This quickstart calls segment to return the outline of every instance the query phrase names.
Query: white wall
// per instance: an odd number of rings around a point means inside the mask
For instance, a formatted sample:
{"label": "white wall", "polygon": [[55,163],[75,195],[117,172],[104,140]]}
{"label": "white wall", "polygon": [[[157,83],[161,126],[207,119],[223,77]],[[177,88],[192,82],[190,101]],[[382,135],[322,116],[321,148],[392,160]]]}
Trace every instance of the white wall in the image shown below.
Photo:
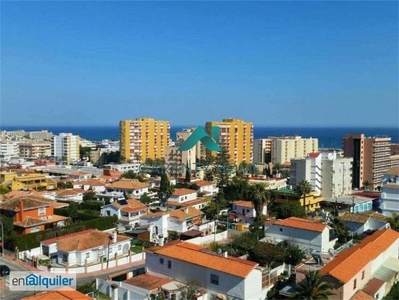
{"label": "white wall", "polygon": [[382,188],[381,198],[383,202],[382,203],[380,207],[382,209],[382,213],[387,216],[391,217],[393,213],[399,214],[399,189],[391,188],[384,186]]}

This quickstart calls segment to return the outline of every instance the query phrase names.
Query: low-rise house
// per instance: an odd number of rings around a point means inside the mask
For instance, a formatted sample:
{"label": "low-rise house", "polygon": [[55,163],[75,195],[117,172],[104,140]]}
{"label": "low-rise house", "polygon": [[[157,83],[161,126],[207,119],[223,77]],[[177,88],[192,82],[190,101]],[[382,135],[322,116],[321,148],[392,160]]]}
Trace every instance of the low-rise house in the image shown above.
{"label": "low-rise house", "polygon": [[12,191],[17,190],[50,190],[55,189],[57,185],[55,181],[51,178],[47,177],[43,174],[31,172],[6,172],[4,171],[0,173],[0,182],[2,185],[10,187]]}
{"label": "low-rise house", "polygon": [[98,193],[96,195],[97,200],[102,201],[106,203],[111,203],[116,201],[125,200],[125,197],[123,192],[110,192],[104,191],[106,192]]}
{"label": "low-rise house", "polygon": [[[250,201],[241,200],[237,200],[232,203],[232,214],[234,214],[234,217],[235,221],[246,224],[252,224],[256,216],[256,212],[253,203]],[[262,213],[263,215],[267,215],[267,208],[266,204],[264,205],[263,206]]]}
{"label": "low-rise house", "polygon": [[[111,297],[111,299],[130,299],[139,300],[156,299],[164,297],[164,299],[172,299],[173,296],[176,299],[180,299],[182,290],[185,286],[183,283],[177,282],[171,279],[153,275],[147,273],[145,274],[141,274],[125,280],[123,282],[119,281],[106,281],[99,279],[96,280],[96,287],[101,292]],[[205,298],[196,297],[197,300],[205,300]],[[110,287],[113,285],[114,288]]]}
{"label": "low-rise house", "polygon": [[120,192],[125,193],[130,197],[139,198],[145,193],[149,194],[149,184],[145,182],[141,182],[137,180],[123,179],[118,181],[110,183],[105,186],[107,192]]}
{"label": "low-rise house", "polygon": [[332,230],[328,225],[301,218],[289,217],[290,218],[269,221],[265,223],[265,240],[277,243],[287,240],[302,249],[310,253],[314,251],[328,252],[332,250],[337,240],[332,234]]}
{"label": "low-rise house", "polygon": [[98,176],[98,179],[107,183],[110,183],[119,180],[123,174],[124,173],[116,170],[108,169],[104,169],[102,175]]}
{"label": "low-rise house", "polygon": [[[160,188],[161,178],[162,177],[157,177],[153,178],[149,178],[147,182],[150,184],[150,188],[155,189],[156,189]],[[170,185],[176,185],[176,179],[174,178],[168,178]]]}
{"label": "low-rise house", "polygon": [[377,230],[386,229],[390,227],[390,225],[388,221],[388,217],[385,216],[377,212],[369,211],[370,212],[356,213],[344,213],[340,218],[345,224],[345,225],[349,227],[352,234],[357,234],[362,235],[360,234],[366,233]]}
{"label": "low-rise house", "polygon": [[141,217],[140,220],[140,225],[143,226],[150,225],[148,228],[150,239],[151,242],[164,244],[162,243],[167,240],[169,231],[175,231],[181,233],[185,232],[203,223],[203,212],[199,210],[192,207],[184,207],[186,208],[177,209],[164,212],[151,213]]}
{"label": "low-rise house", "polygon": [[84,192],[86,192],[82,189],[66,189],[57,191],[56,192],[55,200],[58,201],[63,201],[80,203],[83,202]]}
{"label": "low-rise house", "polygon": [[337,206],[338,204],[341,208],[345,208],[347,209],[351,212],[356,213],[366,212],[372,210],[373,208],[373,198],[360,194],[355,194],[350,195],[332,198],[325,198],[324,201],[328,202],[332,205]]}
{"label": "low-rise house", "polygon": [[100,193],[105,192],[105,183],[99,180],[95,179],[90,179],[86,181],[77,181],[73,183],[73,188],[76,189],[82,189],[86,191],[92,191],[96,193]]}
{"label": "low-rise house", "polygon": [[265,175],[260,175],[256,176],[248,176],[248,182],[252,184],[259,183],[260,183],[264,184],[266,189],[269,190],[278,190],[282,189],[287,188],[287,178],[271,177],[269,177]]}
{"label": "low-rise house", "polygon": [[139,222],[140,218],[148,213],[148,208],[146,205],[135,199],[124,200],[116,201],[110,204],[106,205],[101,208],[101,216],[111,216],[116,215],[119,221],[124,227],[129,229],[135,227]]}
{"label": "low-rise house", "polygon": [[376,299],[381,299],[388,294],[393,285],[397,280],[399,272],[399,261],[398,257],[399,249],[399,233],[391,229],[387,229],[377,231],[373,234],[367,237],[358,244],[351,248],[340,253],[329,263],[319,270],[323,277],[323,279],[333,285],[335,295],[329,297],[331,299],[352,299],[361,290],[366,294],[371,295]]}
{"label": "low-rise house", "polygon": [[210,199],[208,198],[198,198],[197,191],[195,190],[184,188],[178,188],[180,189],[175,189],[172,195],[168,198],[167,202],[167,206],[172,209],[176,209],[182,207],[193,207],[197,209],[201,209],[205,207],[209,203]]}
{"label": "low-rise house", "polygon": [[219,191],[219,189],[215,183],[211,181],[199,180],[196,181],[192,181],[191,183],[195,184],[200,187],[199,188],[197,192],[202,194],[205,196],[212,196],[216,195]]}
{"label": "low-rise house", "polygon": [[[129,255],[130,245],[130,238],[125,236],[117,235],[116,231],[111,234],[102,231],[94,230],[88,230],[80,232],[62,236],[40,242],[42,250],[47,249],[50,257],[56,257],[58,264],[73,266],[85,266],[85,264],[89,264],[98,263],[112,259],[116,256],[121,257]],[[55,247],[57,252],[54,253]]]}
{"label": "low-rise house", "polygon": [[8,217],[13,218],[15,230],[20,234],[26,234],[44,230],[49,228],[65,226],[65,222],[70,218],[54,214],[54,207],[53,205],[54,201],[29,195],[29,196],[14,197],[6,200],[0,203],[0,212]]}
{"label": "low-rise house", "polygon": [[71,172],[68,177],[74,180],[79,181],[85,181],[89,180],[92,176],[92,174],[87,172],[81,171],[73,171],[75,172]]}
{"label": "low-rise house", "polygon": [[227,257],[224,255],[218,255],[197,245],[186,242],[167,243],[164,247],[151,248],[146,250],[146,268],[150,274],[159,274],[183,282],[195,281],[200,283],[201,287],[205,289],[209,295],[207,299],[265,299],[269,287],[266,279],[268,275],[263,268],[259,267],[258,263],[233,257]]}

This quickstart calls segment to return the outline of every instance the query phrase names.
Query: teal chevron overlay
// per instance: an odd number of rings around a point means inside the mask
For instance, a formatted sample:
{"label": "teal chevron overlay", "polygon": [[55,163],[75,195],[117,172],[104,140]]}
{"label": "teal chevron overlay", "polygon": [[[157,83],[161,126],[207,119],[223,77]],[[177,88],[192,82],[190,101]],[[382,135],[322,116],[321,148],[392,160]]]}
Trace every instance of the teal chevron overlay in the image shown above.
{"label": "teal chevron overlay", "polygon": [[[207,150],[219,152],[223,151],[222,150],[212,137],[211,138],[205,130],[205,129],[201,127],[197,127],[194,131],[187,139],[179,148],[178,151],[186,151],[192,149],[200,140],[204,146],[205,146]],[[219,136],[219,130],[217,130],[217,139]],[[214,126],[211,131],[214,132]]]}

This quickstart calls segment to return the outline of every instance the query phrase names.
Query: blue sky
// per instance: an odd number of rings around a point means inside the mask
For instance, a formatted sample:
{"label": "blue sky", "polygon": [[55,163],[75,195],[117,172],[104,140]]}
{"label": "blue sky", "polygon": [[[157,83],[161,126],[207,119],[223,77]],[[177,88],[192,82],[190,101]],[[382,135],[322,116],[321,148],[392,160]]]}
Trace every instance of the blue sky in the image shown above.
{"label": "blue sky", "polygon": [[210,2],[93,2],[89,1],[65,2],[1,2],[1,8],[1,125],[117,125],[119,120],[143,117],[170,120],[172,125],[200,125],[207,121],[233,117],[251,121],[257,126],[398,126],[398,2],[347,2]]}

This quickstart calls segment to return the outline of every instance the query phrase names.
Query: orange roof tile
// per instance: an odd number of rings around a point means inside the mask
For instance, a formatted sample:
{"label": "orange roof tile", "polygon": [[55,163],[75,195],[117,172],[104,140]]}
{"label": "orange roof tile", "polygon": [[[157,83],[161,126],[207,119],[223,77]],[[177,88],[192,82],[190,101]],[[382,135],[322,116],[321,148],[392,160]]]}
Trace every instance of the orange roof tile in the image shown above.
{"label": "orange roof tile", "polygon": [[104,186],[105,184],[105,183],[97,179],[90,179],[86,181],[80,181],[74,182],[74,185],[81,185],[98,186]]}
{"label": "orange roof tile", "polygon": [[64,190],[60,190],[56,192],[57,196],[71,196],[76,195],[80,193],[84,193],[85,191],[82,189],[62,189]]}
{"label": "orange roof tile", "polygon": [[140,274],[142,275],[135,276],[129,279],[123,281],[124,283],[139,287],[150,291],[157,289],[165,284],[172,282],[173,282],[173,280],[160,277],[148,274]]}
{"label": "orange roof tile", "polygon": [[314,153],[309,153],[308,156],[310,158],[316,158],[322,153],[318,152],[312,152]]}
{"label": "orange roof tile", "polygon": [[41,243],[48,245],[52,244],[56,242],[62,238],[63,237],[71,237],[76,236],[90,232],[94,231],[96,229],[89,229],[87,230],[86,230],[69,234],[63,236],[59,236],[54,238],[48,239],[41,241]]}
{"label": "orange roof tile", "polygon": [[144,210],[147,210],[148,208],[146,205],[135,199],[130,199],[126,200],[127,204],[126,205],[122,205],[117,202],[113,202],[111,205],[121,210],[122,211],[128,212],[132,212]]}
{"label": "orange roof tile", "polygon": [[234,201],[233,204],[237,206],[249,208],[254,208],[254,206],[252,202],[251,201],[241,200],[237,200],[239,201]]}
{"label": "orange roof tile", "polygon": [[204,215],[203,214],[203,212],[193,207],[186,207],[181,209],[171,210],[169,213],[171,218],[173,218],[179,221],[182,221],[187,220],[187,219],[196,217]]}
{"label": "orange roof tile", "polygon": [[170,213],[168,212],[161,211],[152,213],[142,216],[141,217],[141,218],[148,219],[160,217],[166,215]]}
{"label": "orange roof tile", "polygon": [[[109,241],[109,234],[105,232],[96,230],[87,233],[83,233],[80,235],[69,236],[67,235],[60,237],[57,244],[57,249],[61,251],[68,252],[78,250],[76,251],[81,251],[101,246],[108,245]],[[130,238],[125,236],[117,235],[117,243],[123,241],[130,240]]]}
{"label": "orange roof tile", "polygon": [[362,240],[361,243],[353,247],[338,254],[335,259],[322,268],[319,272],[323,275],[329,275],[344,283],[348,282],[368,264],[377,257],[399,239],[399,233],[391,229],[387,229],[383,230],[380,230]]}
{"label": "orange roof tile", "polygon": [[18,212],[20,211],[19,206],[21,201],[23,204],[24,210],[37,208],[42,207],[47,207],[51,205],[54,201],[43,198],[27,195],[29,196],[26,196],[14,197],[10,199],[6,199],[2,202],[0,204],[0,209],[11,211]]}
{"label": "orange roof tile", "polygon": [[91,300],[92,298],[82,293],[71,288],[72,289],[65,289],[65,288],[62,290],[56,290],[43,292],[35,295],[22,298],[20,299],[23,300]]}
{"label": "orange roof tile", "polygon": [[362,290],[366,293],[370,295],[374,296],[386,282],[380,279],[376,278],[372,278],[366,285]]}
{"label": "orange roof tile", "polygon": [[175,201],[173,201],[169,200],[168,203],[169,205],[174,206],[180,206],[185,207],[192,206],[203,203],[207,203],[212,200],[208,199],[210,198],[199,198],[192,200],[183,202]]}
{"label": "orange roof tile", "polygon": [[200,180],[198,181],[193,181],[192,184],[195,184],[201,187],[206,186],[214,185],[215,184],[211,181]]}
{"label": "orange roof tile", "polygon": [[124,189],[131,190],[140,189],[144,188],[149,187],[149,184],[145,182],[141,182],[136,180],[132,180],[122,179],[123,180],[116,181],[112,183],[106,185],[107,188],[120,189]]}
{"label": "orange roof tile", "polygon": [[374,297],[371,296],[367,294],[361,290],[357,291],[352,297],[351,300],[374,300]]}
{"label": "orange roof tile", "polygon": [[281,226],[283,226],[301,229],[306,230],[319,232],[323,232],[326,229],[327,225],[325,224],[315,222],[310,220],[299,218],[293,217],[289,217],[289,218],[278,220],[276,220],[273,224]]}
{"label": "orange roof tile", "polygon": [[184,242],[173,245],[166,244],[164,247],[154,251],[155,253],[191,264],[198,265],[207,268],[242,278],[246,278],[254,269],[259,264],[251,262],[236,258],[232,259],[228,257],[219,256],[204,249],[200,246]]}
{"label": "orange roof tile", "polygon": [[198,192],[195,190],[184,188],[178,188],[176,189],[175,189],[172,195],[173,196],[182,196],[191,194],[196,193]]}

